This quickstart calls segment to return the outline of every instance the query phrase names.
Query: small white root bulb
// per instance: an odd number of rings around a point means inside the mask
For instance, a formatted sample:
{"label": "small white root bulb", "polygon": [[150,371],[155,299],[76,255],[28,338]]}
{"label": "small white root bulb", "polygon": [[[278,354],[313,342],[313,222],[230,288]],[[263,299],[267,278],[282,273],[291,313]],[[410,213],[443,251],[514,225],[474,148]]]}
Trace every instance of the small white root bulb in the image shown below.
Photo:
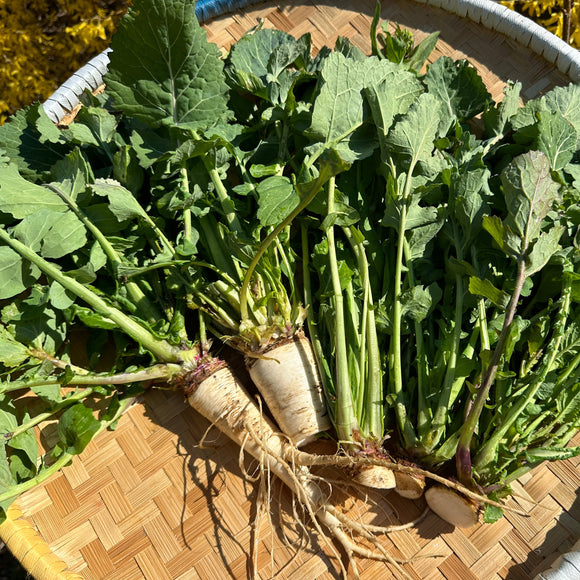
{"label": "small white root bulb", "polygon": [[450,488],[439,485],[434,485],[425,491],[425,498],[431,510],[444,520],[454,526],[462,528],[468,528],[477,524],[479,520],[479,507],[474,501],[457,492]]}
{"label": "small white root bulb", "polygon": [[355,483],[376,489],[381,489],[386,490],[396,488],[396,477],[393,471],[383,466],[371,465],[361,465],[356,468],[353,477]]}
{"label": "small white root bulb", "polygon": [[396,488],[396,492],[401,496],[408,499],[416,500],[422,497],[425,489],[425,478],[421,476],[397,471],[395,472]]}
{"label": "small white root bulb", "polygon": [[317,434],[330,429],[331,425],[327,412],[322,387],[310,341],[304,335],[296,335],[293,339],[267,351],[262,358],[248,359],[247,364],[250,375],[283,433],[289,436],[294,445],[298,447],[315,440]]}

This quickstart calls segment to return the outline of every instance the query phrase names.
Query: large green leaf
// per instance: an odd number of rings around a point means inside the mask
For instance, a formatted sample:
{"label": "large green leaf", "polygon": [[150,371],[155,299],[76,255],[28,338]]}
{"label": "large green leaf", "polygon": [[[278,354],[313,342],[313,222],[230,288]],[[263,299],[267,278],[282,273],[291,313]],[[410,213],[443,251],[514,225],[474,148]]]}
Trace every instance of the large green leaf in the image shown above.
{"label": "large green leaf", "polygon": [[46,209],[58,212],[63,212],[67,210],[67,205],[60,199],[56,193],[44,187],[35,184],[28,181],[21,176],[16,165],[12,164],[0,166],[0,207],[2,212],[10,214],[15,218],[22,219],[28,215],[36,212],[40,209]]}
{"label": "large green leaf", "polygon": [[28,215],[14,228],[14,235],[22,242],[35,251],[39,252],[44,258],[59,258],[83,247],[87,241],[85,226],[81,222],[74,213],[61,213],[44,209]]}
{"label": "large green leaf", "polygon": [[257,216],[263,226],[275,226],[282,222],[299,204],[300,199],[290,180],[286,177],[280,176],[272,176],[260,182],[257,187],[259,208],[258,209]]}
{"label": "large green leaf", "polygon": [[39,175],[48,172],[53,164],[65,154],[68,149],[61,132],[47,116],[41,105],[33,105],[14,114],[7,123],[0,127],[0,148],[4,149],[11,160],[17,164],[20,171],[26,178],[35,178]]}
{"label": "large green leaf", "polygon": [[32,269],[28,263],[23,261],[19,254],[7,246],[0,246],[0,299],[10,298],[24,291],[40,274],[39,270]]}
{"label": "large green leaf", "polygon": [[195,16],[195,3],[188,0],[134,0],[133,6],[119,24],[117,33],[113,38],[110,68],[105,78],[107,89],[118,109],[152,126],[179,126],[194,130],[202,130],[222,122],[227,116],[227,86],[224,79],[222,61],[217,46],[207,42],[205,31],[201,28]]}
{"label": "large green leaf", "polygon": [[368,66],[348,58],[340,53],[333,53],[324,60],[321,72],[322,83],[313,108],[311,125],[308,131],[310,137],[317,142],[309,151],[316,152],[322,149],[335,149],[344,161],[350,162],[367,157],[372,153],[375,144],[367,138],[363,139],[356,139],[355,133],[361,126],[363,122],[363,99],[362,90],[365,85]]}
{"label": "large green leaf", "polygon": [[395,68],[377,82],[371,76],[371,81],[365,90],[365,96],[370,106],[372,116],[379,133],[379,139],[384,155],[386,155],[384,140],[396,116],[407,112],[409,107],[424,90],[421,84],[413,74],[400,68]]}
{"label": "large green leaf", "polygon": [[259,29],[253,33],[245,35],[233,46],[229,55],[226,73],[229,83],[244,92],[249,92],[264,98],[268,97],[267,84],[278,78],[282,71],[302,54],[304,43],[300,43],[287,33],[279,30],[265,29]]}
{"label": "large green leaf", "polygon": [[511,229],[521,237],[524,243],[524,250],[539,234],[544,219],[558,196],[559,186],[551,177],[549,160],[544,153],[532,151],[515,158],[502,172],[501,179],[507,208],[509,214],[508,223]]}
{"label": "large green leaf", "polygon": [[385,145],[393,156],[400,157],[406,167],[415,166],[417,162],[431,159],[434,148],[434,140],[437,135],[441,116],[441,105],[439,99],[428,93],[423,93],[416,100],[399,122],[393,125],[386,138]]}
{"label": "large green leaf", "polygon": [[461,121],[469,119],[483,111],[491,98],[481,78],[474,67],[465,60],[457,62],[448,57],[441,57],[429,66],[425,79],[429,92],[438,97],[445,107],[450,119],[456,118]]}
{"label": "large green leaf", "polygon": [[567,119],[561,114],[557,112],[549,113],[540,113],[540,118],[537,125],[538,135],[536,142],[536,148],[544,153],[549,159],[552,170],[557,171],[566,166],[571,160],[576,151],[577,137],[577,132]]}
{"label": "large green leaf", "polygon": [[557,87],[552,90],[543,97],[543,101],[551,111],[557,111],[575,128],[578,139],[577,145],[580,145],[580,86],[571,83],[566,87]]}

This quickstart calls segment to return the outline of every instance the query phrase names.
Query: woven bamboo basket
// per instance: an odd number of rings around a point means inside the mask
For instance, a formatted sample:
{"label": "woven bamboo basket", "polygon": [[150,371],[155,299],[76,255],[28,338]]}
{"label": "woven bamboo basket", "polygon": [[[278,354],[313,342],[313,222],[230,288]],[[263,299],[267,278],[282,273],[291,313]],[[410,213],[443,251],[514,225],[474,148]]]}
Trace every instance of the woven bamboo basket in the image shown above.
{"label": "woven bamboo basket", "polygon": [[[324,579],[341,577],[335,556],[311,528],[296,529],[290,496],[277,481],[272,482],[268,507],[272,517],[256,520],[257,486],[246,478],[251,462],[240,468],[239,449],[214,429],[205,438],[205,447],[199,445],[210,425],[186,405],[181,396],[164,391],[151,391],[123,417],[116,431],[100,434],[73,463],[46,483],[22,495],[9,511],[9,519],[0,526],[0,537],[36,580],[185,580],[248,577],[253,569],[257,578]],[[514,484],[515,495],[507,504],[525,511],[525,516],[508,512],[496,524],[481,524],[469,529],[454,529],[429,511],[417,524],[381,539],[391,556],[408,562],[403,566],[409,575],[420,580],[522,580],[534,578],[573,546],[580,535],[580,501],[576,500],[580,479],[580,458],[541,466]],[[478,0],[466,2],[383,0],[382,18],[413,31],[417,40],[438,29],[442,34],[432,59],[443,55],[467,59],[476,67],[494,98],[500,100],[506,80],[520,80],[523,98],[533,98],[552,87],[578,80],[580,68],[577,57],[533,28],[516,21],[492,2]],[[333,44],[340,34],[365,51],[370,52],[370,25],[376,0],[300,1],[289,3],[260,3],[205,22],[209,41],[226,48],[262,18],[266,26],[282,29],[297,37],[311,31],[315,48]],[[367,500],[344,499],[344,508],[377,525],[409,522],[423,513],[424,505],[392,494]],[[396,578],[384,563],[359,560],[362,579]],[[458,15],[432,4],[454,7]],[[40,437],[50,438],[50,427]]]}

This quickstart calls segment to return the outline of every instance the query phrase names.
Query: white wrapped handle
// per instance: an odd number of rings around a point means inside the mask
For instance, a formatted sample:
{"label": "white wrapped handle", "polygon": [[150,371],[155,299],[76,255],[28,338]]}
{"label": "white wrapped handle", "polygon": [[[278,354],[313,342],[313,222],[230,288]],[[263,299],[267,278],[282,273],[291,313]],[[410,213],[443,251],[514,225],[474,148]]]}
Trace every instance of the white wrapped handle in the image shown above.
{"label": "white wrapped handle", "polygon": [[108,53],[112,50],[108,48],[104,51],[92,59],[85,65],[77,71],[50,96],[43,104],[44,110],[53,122],[59,123],[66,114],[70,112],[78,105],[80,97],[87,88],[92,92],[103,84],[103,77],[107,71],[109,60]]}

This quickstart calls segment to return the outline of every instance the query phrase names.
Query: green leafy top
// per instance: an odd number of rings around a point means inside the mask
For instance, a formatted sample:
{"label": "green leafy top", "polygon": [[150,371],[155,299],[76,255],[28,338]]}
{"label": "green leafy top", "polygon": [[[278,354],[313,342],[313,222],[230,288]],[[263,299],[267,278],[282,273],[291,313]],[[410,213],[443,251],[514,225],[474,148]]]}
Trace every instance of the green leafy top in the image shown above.
{"label": "green leafy top", "polygon": [[[379,446],[389,429],[391,450],[432,466],[449,462],[460,448],[460,474],[495,492],[543,458],[568,456],[564,448],[578,427],[580,360],[578,226],[580,222],[580,167],[577,154],[580,96],[577,86],[560,87],[520,108],[518,83],[507,85],[502,103],[494,104],[473,66],[445,58],[424,67],[437,35],[415,46],[409,33],[372,24],[372,56],[367,57],[346,39],[312,57],[310,36],[295,39],[285,33],[258,28],[246,34],[224,58],[195,20],[193,3],[181,0],[136,0],[115,35],[105,94],[88,100],[72,127],[57,130],[38,105],[19,112],[0,131],[0,432],[0,508],[5,508],[21,491],[67,464],[100,430],[113,426],[144,383],[172,380],[209,361],[209,333],[251,354],[300,329],[306,317],[335,421],[359,447],[366,436]],[[44,418],[59,418],[58,445],[39,463],[32,429]],[[40,402],[38,415],[21,407],[17,393],[29,389]],[[80,355],[71,348],[80,329],[91,331]],[[100,373],[105,344],[115,344],[114,357]],[[483,115],[484,135],[471,131],[473,117]],[[106,411],[94,414],[91,404],[99,398]],[[465,423],[466,409],[482,406]]]}
{"label": "green leafy top", "polygon": [[119,24],[119,33],[113,37],[110,71],[104,76],[108,91],[118,109],[152,126],[176,126],[194,130],[203,130],[219,124],[227,119],[227,88],[223,74],[223,64],[216,46],[206,42],[205,33],[195,17],[195,4],[184,0],[168,0],[162,3],[151,0],[136,0],[126,16]]}

